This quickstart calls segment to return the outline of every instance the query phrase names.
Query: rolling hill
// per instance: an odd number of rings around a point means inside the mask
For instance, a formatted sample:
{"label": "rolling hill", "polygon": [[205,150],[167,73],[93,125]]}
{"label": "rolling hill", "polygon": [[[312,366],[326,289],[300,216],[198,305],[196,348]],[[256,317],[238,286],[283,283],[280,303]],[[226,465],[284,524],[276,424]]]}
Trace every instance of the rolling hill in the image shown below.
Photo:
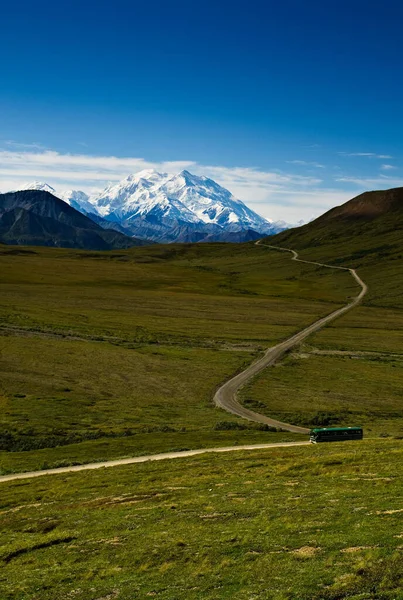
{"label": "rolling hill", "polygon": [[[300,258],[358,269],[360,275],[370,288],[362,304],[367,306],[380,307],[399,310],[403,308],[403,188],[394,188],[387,190],[366,192],[339,206],[332,209],[307,225],[280,233],[267,239],[270,244],[294,249],[300,252]],[[365,308],[361,308],[355,314],[356,318]],[[349,319],[344,316],[342,322]]]}
{"label": "rolling hill", "polygon": [[309,250],[309,256],[315,256],[349,266],[358,267],[369,263],[374,264],[385,259],[400,256],[403,249],[402,237],[403,227],[403,188],[395,188],[387,190],[366,192],[341,205],[330,210],[313,221],[301,227],[287,230],[269,238],[270,242],[277,245],[291,247],[297,250]]}

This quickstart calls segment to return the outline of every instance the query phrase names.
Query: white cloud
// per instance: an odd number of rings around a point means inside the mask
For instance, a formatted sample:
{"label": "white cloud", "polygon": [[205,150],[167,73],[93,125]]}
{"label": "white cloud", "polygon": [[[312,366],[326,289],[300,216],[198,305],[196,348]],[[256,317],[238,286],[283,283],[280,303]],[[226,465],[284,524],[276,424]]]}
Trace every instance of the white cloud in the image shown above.
{"label": "white cloud", "polygon": [[338,152],[339,155],[349,157],[363,157],[381,159],[393,159],[393,156],[390,155],[378,154],[371,152],[360,152],[352,153],[342,152]]}
{"label": "white cloud", "polygon": [[313,161],[297,160],[293,160],[291,161],[285,161],[289,164],[291,164],[303,166],[309,166],[317,168],[325,168],[325,165]]}
{"label": "white cloud", "polygon": [[353,196],[353,192],[324,188],[322,178],[280,171],[265,171],[251,167],[228,167],[213,165],[204,165],[188,160],[155,162],[136,157],[94,156],[86,154],[63,154],[50,150],[38,151],[2,149],[0,153],[0,190],[5,192],[36,180],[44,181],[59,191],[70,189],[80,189],[89,193],[103,189],[108,183],[117,182],[129,174],[145,169],[153,168],[163,172],[176,173],[185,168],[196,174],[208,176],[227,188],[237,197],[244,201],[253,209],[267,218],[282,219],[295,222],[301,219],[308,220],[313,216],[317,216],[333,206],[341,203]]}
{"label": "white cloud", "polygon": [[342,177],[335,180],[337,181],[347,183],[353,183],[364,188],[364,190],[367,190],[374,186],[378,186],[382,189],[385,189],[393,187],[399,187],[403,186],[403,178],[392,178],[382,174],[378,177]]}
{"label": "white cloud", "polygon": [[393,170],[397,168],[398,167],[388,164],[382,164],[380,168],[382,170]]}

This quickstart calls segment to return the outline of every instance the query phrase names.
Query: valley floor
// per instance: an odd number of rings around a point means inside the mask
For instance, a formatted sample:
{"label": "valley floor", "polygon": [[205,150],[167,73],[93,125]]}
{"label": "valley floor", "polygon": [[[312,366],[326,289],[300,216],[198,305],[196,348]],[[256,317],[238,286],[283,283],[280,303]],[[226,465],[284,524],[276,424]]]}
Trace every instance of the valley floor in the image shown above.
{"label": "valley floor", "polygon": [[12,250],[5,247],[0,256],[3,295],[0,300],[1,408],[0,464],[2,473],[183,449],[296,440],[298,435],[274,431],[226,414],[213,406],[212,399],[215,389],[224,381],[258,357],[264,348],[284,339],[345,302],[346,295],[355,289],[347,273],[318,274],[317,268],[292,264],[289,258],[251,244],[240,246],[217,245],[137,248],[124,253],[96,253],[52,249]]}
{"label": "valley floor", "polygon": [[[231,598],[265,600],[402,600],[403,581],[400,520],[402,491],[401,398],[403,379],[403,321],[400,308],[363,305],[313,336],[271,369],[262,373],[242,391],[242,401],[258,411],[309,427],[316,424],[363,424],[367,438],[362,442],[285,447],[178,458],[174,461],[148,462],[80,472],[1,482],[0,511],[2,532],[0,590],[4,600],[99,600],[155,597],[168,600]],[[270,430],[225,413],[212,405],[214,392],[220,384],[262,354],[263,349],[281,341],[349,301],[358,291],[349,274],[293,262],[279,253],[252,245],[144,247],[121,253],[93,253],[65,250],[0,248],[1,297],[0,462],[2,474],[189,449],[306,440],[306,436]],[[370,288],[377,274],[367,271]]]}

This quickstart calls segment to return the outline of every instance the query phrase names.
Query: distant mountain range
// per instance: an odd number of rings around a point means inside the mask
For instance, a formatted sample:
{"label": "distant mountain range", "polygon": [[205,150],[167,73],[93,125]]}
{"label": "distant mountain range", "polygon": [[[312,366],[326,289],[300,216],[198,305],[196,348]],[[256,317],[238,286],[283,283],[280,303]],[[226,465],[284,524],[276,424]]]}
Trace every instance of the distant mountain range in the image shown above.
{"label": "distant mountain range", "polygon": [[46,188],[41,190],[29,190],[0,194],[0,243],[20,245],[34,245],[101,250],[121,249],[148,243],[126,235],[114,230],[106,230],[65,202],[53,195]]}
{"label": "distant mountain range", "polygon": [[227,241],[248,241],[266,235],[274,234],[289,227],[284,221],[272,222],[260,216],[235,197],[226,189],[207,177],[194,175],[185,170],[176,175],[171,175],[153,170],[144,170],[134,175],[131,175],[119,183],[106,187],[101,193],[90,196],[81,191],[73,190],[67,192],[59,193],[46,183],[35,182],[23,188],[47,191],[57,196],[74,208],[89,216],[102,227],[115,229],[126,234],[163,243],[178,242]]}

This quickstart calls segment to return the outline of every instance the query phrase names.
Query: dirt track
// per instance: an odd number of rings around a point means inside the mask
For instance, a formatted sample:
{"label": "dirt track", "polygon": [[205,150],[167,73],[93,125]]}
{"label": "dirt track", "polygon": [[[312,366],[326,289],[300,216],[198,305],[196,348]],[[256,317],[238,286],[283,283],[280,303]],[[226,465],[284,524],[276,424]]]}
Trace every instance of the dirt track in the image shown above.
{"label": "dirt track", "polygon": [[219,453],[237,451],[243,451],[283,447],[289,447],[305,445],[311,443],[305,440],[300,442],[282,442],[267,444],[243,445],[226,447],[210,448],[192,450],[176,452],[171,452],[145,456],[113,460],[102,462],[79,465],[28,472],[0,476],[0,483],[43,476],[46,475],[52,475],[111,467],[142,463],[152,461],[158,461],[168,459],[176,459],[190,457],[206,453]]}
{"label": "dirt track", "polygon": [[298,433],[309,433],[309,429],[278,421],[250,410],[239,403],[237,399],[237,392],[243,386],[254,376],[267,367],[272,365],[289,350],[303,341],[310,335],[359,304],[367,291],[367,285],[363,282],[354,269],[329,265],[300,259],[294,250],[263,244],[259,241],[255,244],[263,245],[276,250],[290,252],[293,260],[300,262],[329,268],[349,271],[361,288],[361,292],[349,303],[317,321],[292,337],[271,348],[267,349],[263,357],[249,366],[243,371],[222,385],[217,391],[214,397],[214,401],[217,406],[231,413],[251,421],[262,423],[288,431]]}

